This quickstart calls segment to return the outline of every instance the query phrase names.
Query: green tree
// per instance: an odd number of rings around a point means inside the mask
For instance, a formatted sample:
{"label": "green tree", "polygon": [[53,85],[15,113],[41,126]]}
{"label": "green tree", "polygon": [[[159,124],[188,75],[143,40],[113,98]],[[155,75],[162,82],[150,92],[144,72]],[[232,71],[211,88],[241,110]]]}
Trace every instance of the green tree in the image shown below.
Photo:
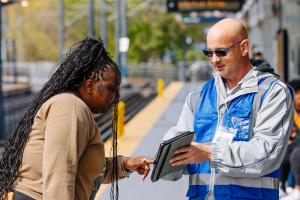
{"label": "green tree", "polygon": [[[204,26],[187,26],[176,20],[173,14],[166,13],[164,8],[165,4],[165,0],[128,0],[128,12],[130,15],[128,18],[128,37],[130,38],[129,57],[129,62],[132,63],[146,62],[150,59],[161,60],[167,50],[173,50],[178,60],[182,60],[183,42],[187,36],[192,37],[194,42],[204,41],[203,31]],[[16,38],[18,49],[18,60],[27,61],[49,60],[56,61],[58,58],[59,46],[58,42],[59,18],[59,1],[38,1],[30,0],[28,7],[24,8],[16,4],[8,7],[8,38]],[[88,6],[86,0],[65,0],[65,49],[67,50],[71,45],[87,36],[87,28]],[[108,0],[109,7],[107,28],[108,42],[108,49],[114,57],[115,52],[114,25],[114,0]],[[95,1],[96,11],[96,34],[100,35],[100,1]],[[191,45],[187,49],[187,59],[196,59],[200,58],[199,53]]]}
{"label": "green tree", "polygon": [[17,40],[18,59],[21,60],[31,61],[40,60],[47,60],[50,58],[54,59],[57,55],[57,43],[53,41],[57,33],[57,25],[55,22],[58,16],[50,11],[54,10],[56,5],[49,1],[43,1],[43,3],[36,1],[30,1],[30,6],[24,8],[17,4],[12,5],[7,7],[8,9],[8,38],[13,38]]}

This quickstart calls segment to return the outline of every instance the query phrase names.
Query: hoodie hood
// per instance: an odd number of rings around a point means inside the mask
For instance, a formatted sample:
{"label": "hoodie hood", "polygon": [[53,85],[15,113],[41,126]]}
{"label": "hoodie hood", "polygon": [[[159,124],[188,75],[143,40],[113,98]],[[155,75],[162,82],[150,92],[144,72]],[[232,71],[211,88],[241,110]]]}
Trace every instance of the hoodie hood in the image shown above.
{"label": "hoodie hood", "polygon": [[272,68],[270,64],[268,62],[264,61],[252,61],[251,64],[253,65],[253,69],[256,71],[259,71],[261,73],[270,73],[274,75],[279,77],[279,75],[275,73],[274,68]]}

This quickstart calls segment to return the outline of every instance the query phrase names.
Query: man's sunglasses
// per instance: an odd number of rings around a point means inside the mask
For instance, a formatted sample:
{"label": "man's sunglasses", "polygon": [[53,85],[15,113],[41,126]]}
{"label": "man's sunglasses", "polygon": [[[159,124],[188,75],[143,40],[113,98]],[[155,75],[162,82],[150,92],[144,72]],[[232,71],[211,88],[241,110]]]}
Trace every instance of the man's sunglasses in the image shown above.
{"label": "man's sunglasses", "polygon": [[209,57],[209,58],[213,57],[213,53],[214,54],[218,57],[225,57],[230,49],[234,47],[234,46],[238,44],[242,41],[245,39],[241,40],[235,43],[229,47],[227,48],[222,48],[214,50],[208,49],[207,48],[202,50],[205,56]]}

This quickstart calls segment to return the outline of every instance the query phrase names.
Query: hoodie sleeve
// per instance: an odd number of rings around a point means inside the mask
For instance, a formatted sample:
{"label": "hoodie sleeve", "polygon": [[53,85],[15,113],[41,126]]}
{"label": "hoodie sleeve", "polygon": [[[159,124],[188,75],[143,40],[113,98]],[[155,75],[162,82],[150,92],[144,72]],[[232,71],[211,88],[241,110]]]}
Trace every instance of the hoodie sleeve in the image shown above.
{"label": "hoodie sleeve", "polygon": [[289,137],[293,122],[294,107],[290,91],[286,85],[280,81],[276,81],[266,93],[257,115],[255,126],[253,130],[253,138],[249,141],[240,141],[229,144],[225,143],[212,144],[211,166],[217,169],[220,173],[228,176],[254,178],[268,174],[278,169],[285,154],[287,146],[287,142]]}

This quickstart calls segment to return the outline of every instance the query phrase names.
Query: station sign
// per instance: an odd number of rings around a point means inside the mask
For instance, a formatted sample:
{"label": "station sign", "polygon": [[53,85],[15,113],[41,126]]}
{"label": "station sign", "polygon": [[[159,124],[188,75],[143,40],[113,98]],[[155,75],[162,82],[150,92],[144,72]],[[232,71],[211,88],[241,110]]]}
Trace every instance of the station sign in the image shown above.
{"label": "station sign", "polygon": [[215,23],[225,18],[221,17],[208,17],[199,15],[195,17],[191,17],[190,15],[186,15],[182,16],[182,22],[185,24],[206,24]]}
{"label": "station sign", "polygon": [[244,2],[244,0],[167,0],[167,11],[170,12],[188,12],[207,11],[211,11],[215,10],[224,11],[231,11],[235,12],[240,10]]}

